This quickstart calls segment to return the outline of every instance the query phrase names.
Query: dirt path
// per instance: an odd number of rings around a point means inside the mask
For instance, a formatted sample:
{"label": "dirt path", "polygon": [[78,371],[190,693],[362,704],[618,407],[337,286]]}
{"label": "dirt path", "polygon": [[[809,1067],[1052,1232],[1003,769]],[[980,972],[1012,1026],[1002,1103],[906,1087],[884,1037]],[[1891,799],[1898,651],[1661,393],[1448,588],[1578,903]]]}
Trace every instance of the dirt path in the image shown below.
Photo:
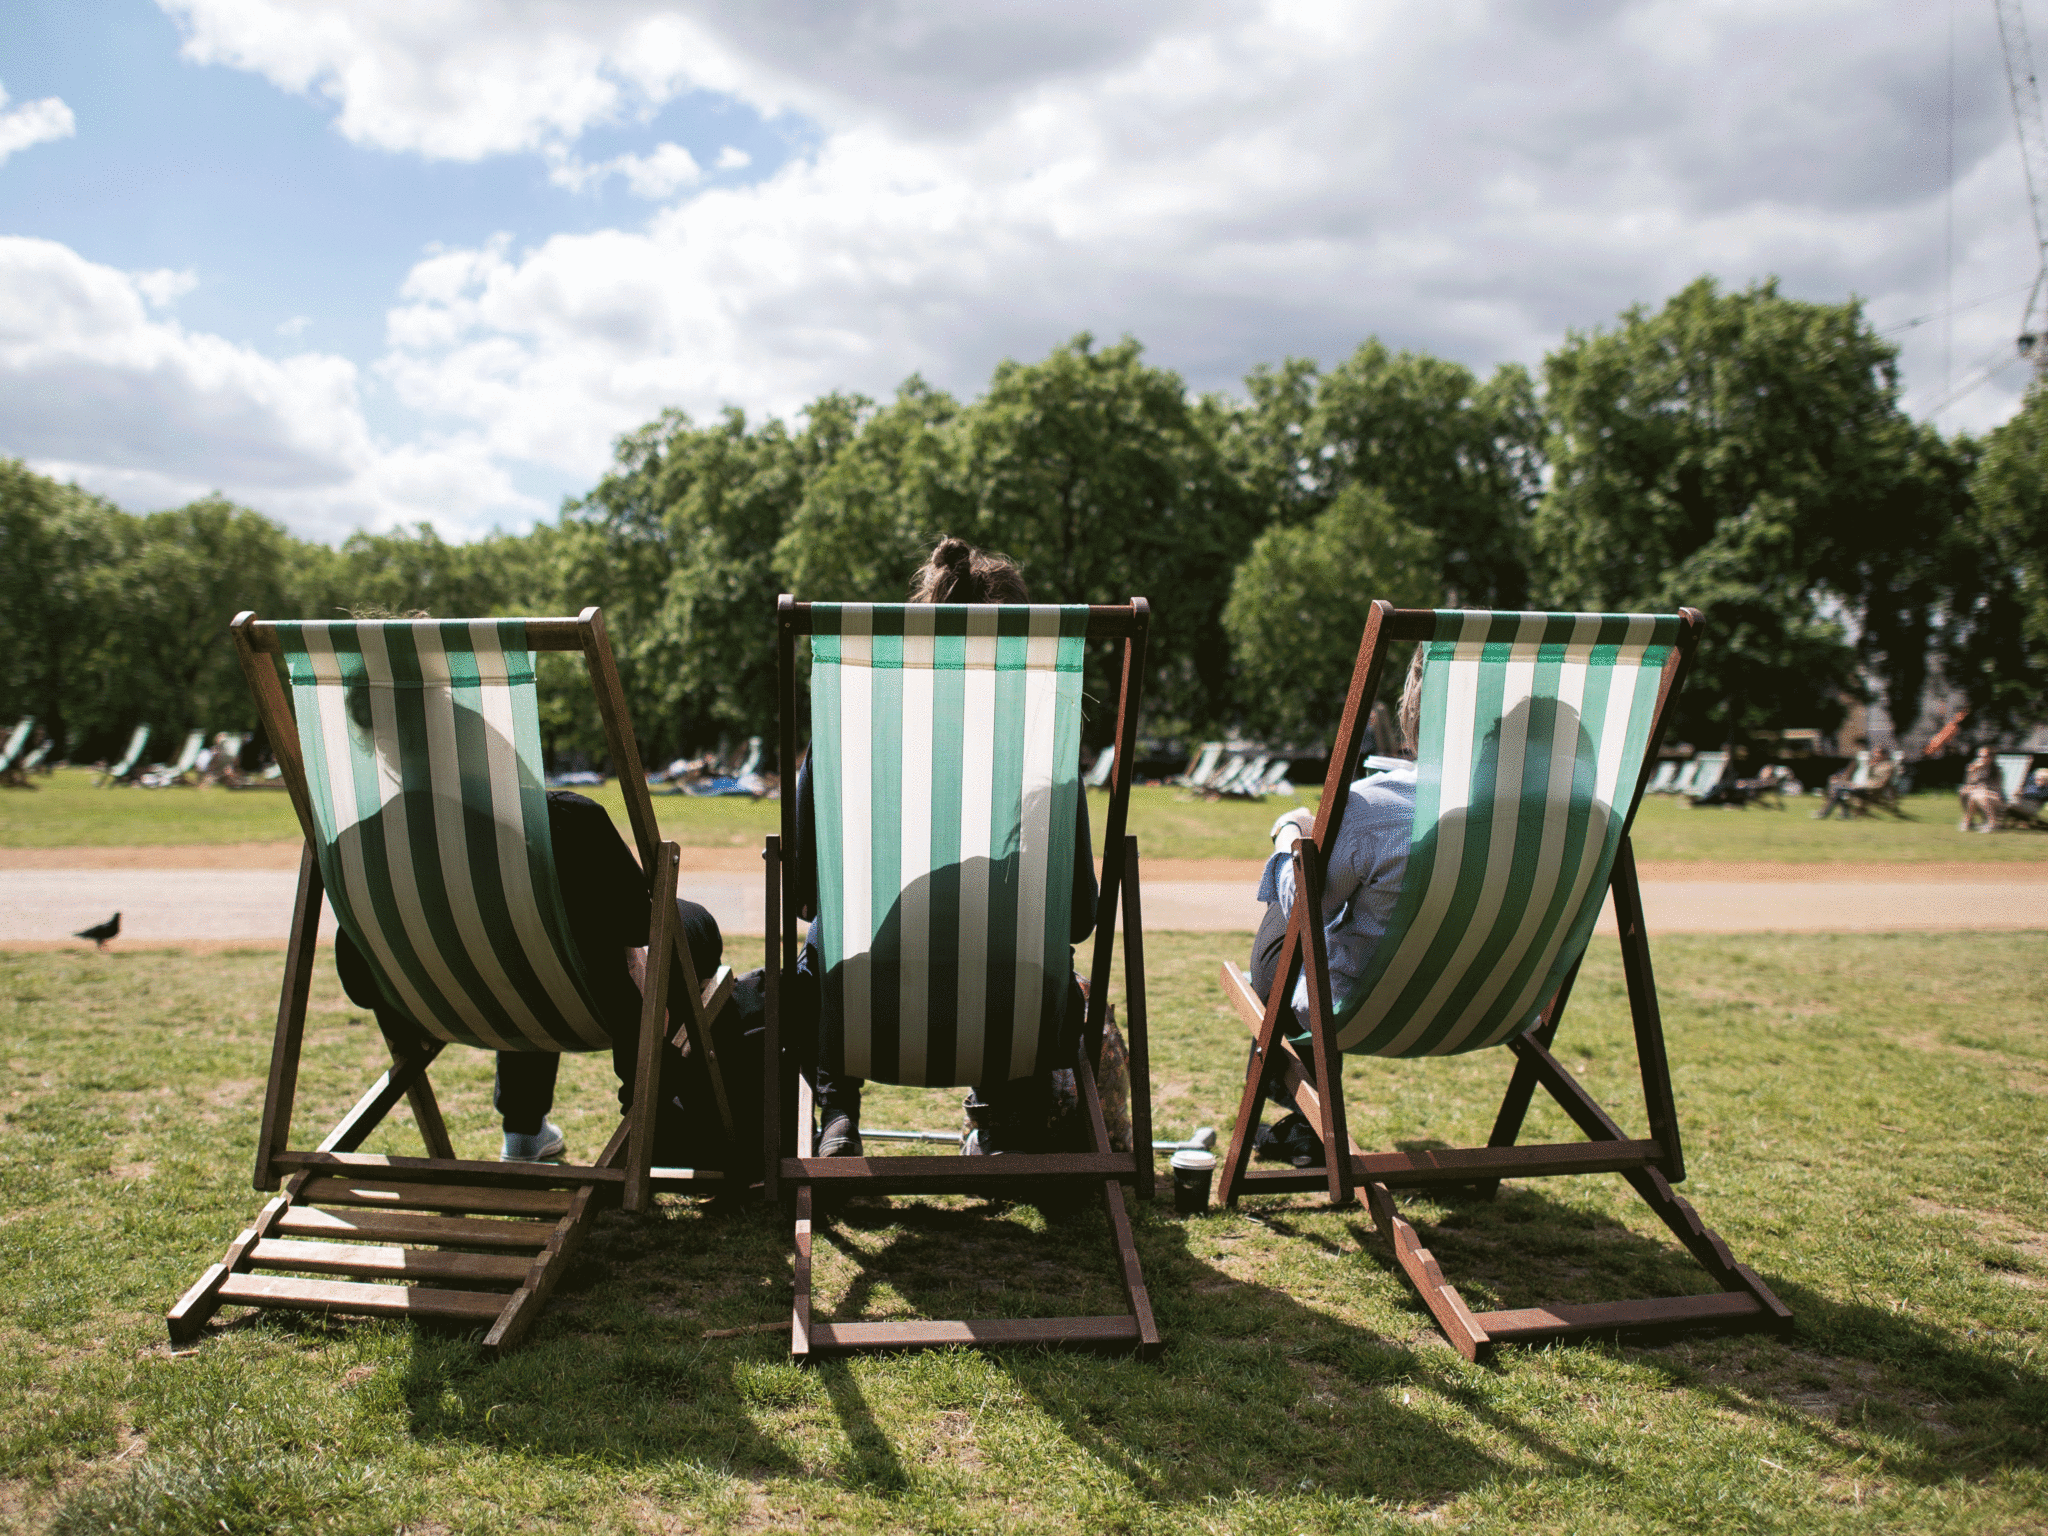
{"label": "dirt path", "polygon": [[[0,949],[77,948],[69,934],[121,912],[121,948],[281,946],[287,931],[299,850],[293,843],[267,843],[170,848],[0,849]],[[1653,932],[1737,933],[1775,931],[2048,930],[2048,859],[2037,865],[1660,863],[1642,865],[1645,910]],[[1253,895],[1261,867],[1257,862],[1147,860],[1142,867],[1146,926],[1159,930],[1239,932],[1255,929],[1262,912]],[[685,848],[685,890],[714,913],[728,936],[761,934],[764,900],[758,851]]]}

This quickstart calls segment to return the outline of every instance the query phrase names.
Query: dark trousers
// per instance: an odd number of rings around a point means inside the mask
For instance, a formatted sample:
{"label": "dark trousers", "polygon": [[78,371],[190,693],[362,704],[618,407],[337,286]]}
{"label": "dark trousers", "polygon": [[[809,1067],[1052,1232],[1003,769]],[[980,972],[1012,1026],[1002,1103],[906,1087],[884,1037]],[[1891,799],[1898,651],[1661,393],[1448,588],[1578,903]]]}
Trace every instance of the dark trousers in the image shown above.
{"label": "dark trousers", "polygon": [[[550,1052],[501,1052],[497,1054],[494,1101],[504,1132],[519,1134],[536,1134],[553,1104],[560,1055]],[[699,904],[679,897],[675,903],[684,940],[701,980],[722,964],[722,936],[713,915]],[[636,1017],[628,1028],[622,1019],[613,1039],[613,1061],[622,1112],[631,1107],[639,1042],[639,1022]],[[663,1079],[671,1075],[668,1057],[676,1052],[664,1044]]]}
{"label": "dark trousers", "polygon": [[[791,990],[795,995],[786,1006],[793,1038],[809,1043],[799,1063],[812,1085],[821,1126],[843,1114],[859,1125],[865,1079],[832,1071],[823,1064],[824,1047],[820,976],[823,970],[817,924],[813,921]],[[970,1091],[965,1108],[977,1124],[1028,1124],[1051,1113],[1055,1095],[1050,1072],[1010,1081],[978,1085]],[[1086,1011],[1086,1000],[1076,979],[1070,985],[1067,1007],[1068,1034],[1077,1040]]]}
{"label": "dark trousers", "polygon": [[[1262,1001],[1269,1000],[1272,987],[1276,983],[1281,950],[1287,934],[1290,919],[1278,902],[1270,902],[1253,941],[1249,959],[1249,981]],[[1312,1036],[1305,1032],[1296,1034],[1282,1026],[1311,1084],[1316,1080]],[[1276,1066],[1269,1064],[1263,1086],[1267,1098],[1295,1108],[1293,1098]]]}

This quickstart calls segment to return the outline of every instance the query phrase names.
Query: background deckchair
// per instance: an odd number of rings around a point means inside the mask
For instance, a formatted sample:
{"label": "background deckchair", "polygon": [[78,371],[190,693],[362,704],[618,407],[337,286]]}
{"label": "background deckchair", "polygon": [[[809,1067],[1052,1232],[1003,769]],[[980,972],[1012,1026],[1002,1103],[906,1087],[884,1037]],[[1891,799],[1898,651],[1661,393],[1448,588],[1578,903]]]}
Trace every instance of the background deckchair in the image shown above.
{"label": "background deckchair", "polygon": [[[801,604],[784,595],[777,610],[782,763],[796,761],[795,642],[812,637],[812,766],[825,989],[843,1002],[844,1038],[830,1043],[824,1065],[835,1073],[929,1088],[1004,1081],[1071,1066],[1093,1146],[1089,1153],[814,1158],[809,1085],[797,1075],[796,1156],[780,1159],[784,1095],[771,1072],[765,1100],[771,1192],[791,1186],[796,1249],[792,1352],[799,1361],[827,1352],[1009,1343],[1127,1347],[1151,1359],[1160,1347],[1119,1180],[1149,1196],[1153,1174],[1135,840],[1124,838],[1150,610],[1142,597],[1113,607]],[[813,1193],[1036,1192],[1097,1190],[1104,1201],[1130,1312],[1111,1316],[933,1322],[820,1322],[811,1315]],[[1060,1058],[1058,1008],[1067,993],[1084,644],[1091,637],[1122,639],[1122,680],[1086,1016],[1073,1057]],[[795,1074],[794,1052],[782,1063],[781,987],[800,952],[793,895],[796,795],[784,794],[781,837],[768,839],[768,1060]],[[1126,932],[1126,1001],[1135,1152],[1112,1152],[1093,1076],[1103,1037],[1119,898]]]}
{"label": "background deckchair", "polygon": [[[306,836],[254,1174],[257,1189],[286,1188],[167,1315],[172,1339],[190,1338],[222,1303],[328,1312],[432,1317],[485,1328],[487,1349],[508,1347],[531,1326],[593,1215],[608,1203],[643,1209],[652,1187],[722,1190],[720,1174],[651,1168],[662,1029],[675,979],[681,1032],[710,1081],[730,1139],[731,1121],[708,1024],[731,991],[728,967],[700,986],[675,911],[678,847],[659,839],[599,609],[574,618],[273,624],[243,612],[230,630]],[[541,767],[533,651],[574,650],[584,654],[651,894],[650,940],[632,1110],[593,1165],[545,1165],[456,1159],[425,1072],[445,1042],[501,1050],[609,1050],[611,1034],[568,926],[555,864]],[[428,1038],[388,1040],[394,1064],[313,1151],[289,1147],[297,1072],[323,895],[371,967],[388,1002]],[[401,1098],[409,1099],[428,1153],[424,1158],[363,1155],[356,1150]],[[294,697],[288,705],[272,657],[283,658]]]}
{"label": "background deckchair", "polygon": [[1676,776],[1679,766],[1676,760],[1666,760],[1658,764],[1653,777],[1646,784],[1645,793],[1663,793],[1669,790]]}
{"label": "background deckchair", "polygon": [[152,768],[141,776],[140,783],[147,788],[171,787],[181,784],[187,775],[195,772],[198,757],[203,749],[206,735],[203,728],[188,731],[176,762]]}
{"label": "background deckchair", "polygon": [[20,755],[34,727],[34,716],[25,714],[17,722],[0,748],[0,773],[11,769]]}
{"label": "background deckchair", "polygon": [[[1397,1260],[1454,1346],[1471,1359],[1500,1342],[1699,1327],[1784,1328],[1791,1314],[1671,1189],[1685,1171],[1628,831],[1669,712],[1695,647],[1700,616],[1404,611],[1373,604],[1313,833],[1296,846],[1296,900],[1271,997],[1262,1004],[1236,966],[1224,966],[1224,990],[1257,1036],[1220,1196],[1326,1187],[1331,1203],[1348,1203],[1361,1186]],[[1490,1192],[1501,1179],[1620,1172],[1723,1288],[1708,1295],[1472,1314],[1393,1203],[1391,1190],[1479,1184]],[[1332,997],[1321,912],[1325,850],[1334,845],[1350,798],[1341,765],[1352,761],[1367,702],[1375,697],[1388,646],[1405,641],[1424,645],[1416,810],[1406,879],[1387,932],[1349,997]],[[1398,1057],[1441,1055],[1506,1044],[1517,1063],[1487,1148],[1362,1154],[1348,1138],[1342,1097],[1342,1052]],[[1584,950],[1609,887],[1616,907],[1650,1127],[1647,1138],[1630,1139],[1549,1051]],[[1332,1154],[1321,1171],[1248,1169],[1269,1061],[1295,1086]],[[1539,1083],[1590,1139],[1583,1143],[1516,1147],[1521,1122]],[[1316,1083],[1308,1085],[1293,1049],[1295,981],[1305,965]]]}
{"label": "background deckchair", "polygon": [[34,727],[35,717],[27,715],[20,718],[0,748],[0,783],[18,787],[26,783],[29,769],[24,750]]}
{"label": "background deckchair", "polygon": [[1699,753],[1694,762],[1694,772],[1689,782],[1686,793],[1694,797],[1704,796],[1718,786],[1724,774],[1729,755],[1725,750]]}
{"label": "background deckchair", "polygon": [[1176,786],[1197,789],[1203,788],[1214,776],[1224,748],[1223,742],[1206,742],[1200,747],[1197,756],[1187,771],[1170,782]]}
{"label": "background deckchair", "polygon": [[133,773],[143,754],[151,734],[151,726],[139,724],[133,731],[127,748],[122,758],[103,773],[98,787],[110,787],[121,783]]}
{"label": "background deckchair", "polygon": [[2033,765],[2034,753],[2022,753],[1997,754],[1996,762],[2000,778],[2000,786],[2005,799],[2009,803],[2015,799],[2026,782]]}
{"label": "background deckchair", "polygon": [[1099,753],[1085,780],[1086,787],[1093,789],[1106,788],[1115,763],[1116,747],[1113,743]]}

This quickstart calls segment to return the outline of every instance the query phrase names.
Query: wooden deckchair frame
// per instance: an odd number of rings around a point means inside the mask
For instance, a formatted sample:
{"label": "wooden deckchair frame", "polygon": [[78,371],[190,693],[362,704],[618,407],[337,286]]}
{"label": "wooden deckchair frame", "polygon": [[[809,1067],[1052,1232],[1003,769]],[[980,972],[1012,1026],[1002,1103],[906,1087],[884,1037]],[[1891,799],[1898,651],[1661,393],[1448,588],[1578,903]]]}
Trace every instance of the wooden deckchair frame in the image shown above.
{"label": "wooden deckchair frame", "polygon": [[[821,1158],[814,1156],[811,1096],[794,1051],[781,1039],[780,996],[801,952],[793,887],[797,857],[795,776],[787,766],[796,763],[796,639],[812,632],[811,606],[784,594],[778,604],[779,751],[786,773],[781,835],[766,839],[767,989],[764,1088],[764,1161],[767,1193],[793,1213],[795,1248],[791,1356],[801,1364],[825,1355],[955,1346],[1039,1345],[1136,1352],[1141,1359],[1155,1360],[1162,1348],[1121,1187],[1131,1182],[1140,1200],[1151,1199],[1154,1182],[1137,845],[1126,829],[1149,621],[1149,603],[1141,596],[1124,605],[1090,606],[1086,637],[1122,640],[1121,676],[1110,799],[1105,825],[1086,1019],[1074,1065],[1077,1089],[1094,1150],[1086,1153]],[[992,1196],[1063,1189],[1100,1191],[1129,1312],[1110,1316],[944,1321],[828,1322],[813,1317],[812,1242],[816,1192],[826,1188],[836,1195],[974,1193]],[[1120,908],[1125,932],[1125,1005],[1134,1150],[1112,1152],[1095,1080],[1106,1025],[1116,926]],[[782,1156],[791,1078],[797,1105],[793,1156]]]}
{"label": "wooden deckchair frame", "polygon": [[[456,1159],[427,1074],[443,1043],[386,1040],[394,1062],[313,1150],[290,1147],[295,1093],[324,892],[316,850],[318,834],[295,715],[279,676],[276,626],[244,611],[229,629],[305,836],[252,1183],[259,1190],[284,1189],[167,1315],[173,1341],[192,1338],[223,1303],[361,1315],[426,1316],[486,1327],[486,1349],[510,1348],[529,1330],[596,1212],[610,1206],[643,1211],[655,1190],[726,1193],[730,1187],[720,1171],[654,1167],[653,1154],[663,1024],[674,1002],[682,1024],[673,1037],[707,1073],[730,1145],[733,1122],[710,1025],[733,991],[729,966],[700,982],[675,912],[680,847],[661,840],[600,609],[590,606],[575,618],[522,619],[532,650],[578,651],[584,656],[651,895],[649,946],[633,1104],[601,1154],[590,1164],[511,1163]],[[420,1158],[361,1154],[357,1150],[402,1098],[410,1103],[428,1155]],[[422,1286],[288,1279],[254,1272],[263,1268],[427,1281]],[[510,1294],[434,1288],[436,1281],[512,1287]],[[439,1249],[371,1247],[376,1242],[423,1242]],[[342,1245],[300,1239],[364,1239]]]}
{"label": "wooden deckchair frame", "polygon": [[[1701,615],[1688,607],[1661,675],[1652,724],[1609,881],[1616,911],[1650,1134],[1630,1139],[1550,1050],[1578,971],[1575,961],[1532,1029],[1507,1043],[1517,1061],[1486,1148],[1364,1153],[1348,1135],[1322,911],[1324,851],[1334,846],[1350,799],[1348,765],[1355,762],[1390,645],[1431,639],[1436,618],[1430,610],[1397,610],[1383,600],[1371,606],[1314,827],[1295,849],[1296,895],[1272,988],[1263,1003],[1235,965],[1223,966],[1224,991],[1255,1037],[1230,1149],[1223,1165],[1219,1199],[1233,1207],[1243,1195],[1325,1189],[1331,1206],[1350,1204],[1362,1190],[1394,1258],[1450,1341],[1468,1359],[1477,1360],[1499,1345],[1599,1335],[1789,1328],[1791,1312],[1671,1188],[1686,1175],[1629,831],[1698,641]],[[1472,1313],[1393,1202],[1393,1189],[1478,1186],[1490,1199],[1501,1179],[1619,1172],[1722,1288],[1695,1296]],[[1325,1148],[1346,1148],[1320,1169],[1250,1169],[1268,1063],[1274,1063],[1315,1124]],[[1583,1143],[1522,1146],[1515,1144],[1535,1090],[1540,1084],[1590,1140]],[[1310,1032],[1318,1079],[1312,1087],[1288,1038],[1295,985],[1307,965]]]}

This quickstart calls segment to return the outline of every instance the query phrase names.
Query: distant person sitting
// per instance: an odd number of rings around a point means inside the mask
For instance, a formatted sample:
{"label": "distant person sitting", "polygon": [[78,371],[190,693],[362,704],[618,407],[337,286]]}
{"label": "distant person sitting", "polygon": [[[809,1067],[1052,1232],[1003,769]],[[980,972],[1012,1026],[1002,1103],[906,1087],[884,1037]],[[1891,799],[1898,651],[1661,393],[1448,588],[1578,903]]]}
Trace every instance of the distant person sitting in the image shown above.
{"label": "distant person sitting", "polygon": [[1959,791],[1959,800],[1962,814],[1958,829],[1966,833],[1975,830],[1990,833],[2000,828],[2006,808],[1998,767],[1991,746],[1980,747],[1965,770],[1964,782]]}
{"label": "distant person sitting", "polygon": [[1898,814],[1898,764],[1889,749],[1878,747],[1872,750],[1868,773],[1864,784],[1850,788],[1848,801],[1859,814],[1868,814],[1872,809],[1884,808]]}
{"label": "distant person sitting", "polygon": [[[1354,782],[1341,828],[1327,855],[1321,919],[1326,933],[1332,994],[1341,995],[1364,974],[1389,923],[1405,879],[1415,811],[1417,775],[1413,757],[1418,742],[1423,653],[1418,646],[1404,689],[1398,719],[1407,763]],[[1267,907],[1250,953],[1249,980],[1261,999],[1270,997],[1295,900],[1294,846],[1313,826],[1315,813],[1304,806],[1281,815],[1271,829],[1273,846],[1256,894]],[[1274,1126],[1261,1128],[1254,1142],[1260,1157],[1308,1168],[1323,1163],[1322,1143],[1276,1069],[1264,1080],[1267,1097],[1288,1107]],[[1305,969],[1292,1000],[1297,1026],[1288,1039],[1311,1076],[1317,1071],[1305,1022],[1308,1007]]]}

